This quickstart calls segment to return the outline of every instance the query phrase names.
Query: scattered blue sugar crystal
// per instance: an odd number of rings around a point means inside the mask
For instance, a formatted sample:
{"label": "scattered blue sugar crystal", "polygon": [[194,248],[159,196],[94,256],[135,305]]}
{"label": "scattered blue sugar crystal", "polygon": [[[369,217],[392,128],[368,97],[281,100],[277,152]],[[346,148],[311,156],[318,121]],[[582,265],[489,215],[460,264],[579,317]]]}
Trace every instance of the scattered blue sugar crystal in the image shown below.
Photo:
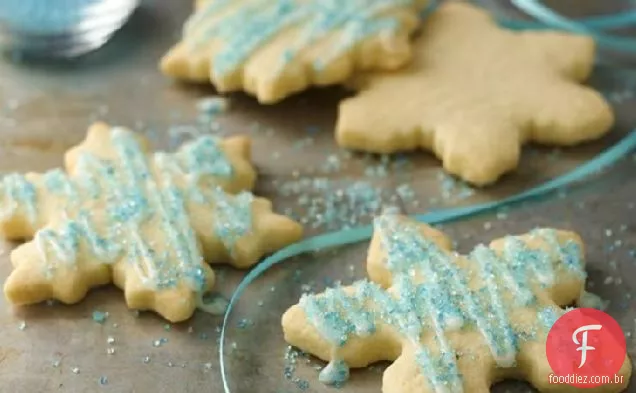
{"label": "scattered blue sugar crystal", "polygon": [[241,319],[238,323],[237,325],[239,329],[244,329],[251,325],[252,323],[250,320],[246,319]]}
{"label": "scattered blue sugar crystal", "polygon": [[104,386],[108,384],[108,378],[105,376],[101,376],[98,381],[99,385]]}
{"label": "scattered blue sugar crystal", "polygon": [[164,344],[168,342],[168,339],[166,338],[161,338],[153,341],[153,346],[156,347],[160,347],[164,345]]}
{"label": "scattered blue sugar crystal", "polygon": [[339,157],[335,155],[329,155],[326,160],[321,166],[321,171],[325,173],[335,173],[341,170],[342,165],[341,161]]}
{"label": "scattered blue sugar crystal", "polygon": [[441,195],[444,200],[454,199],[458,200],[465,199],[475,194],[475,190],[466,183],[448,174],[442,170],[438,173],[438,180],[440,181]]}
{"label": "scattered blue sugar crystal", "polygon": [[299,140],[295,142],[291,147],[295,150],[301,150],[313,145],[315,141],[312,137],[307,137]]}
{"label": "scattered blue sugar crystal", "polygon": [[198,112],[211,115],[215,115],[227,112],[229,108],[230,104],[228,99],[221,97],[206,97],[198,100],[196,105]]}
{"label": "scattered blue sugar crystal", "polygon": [[415,197],[415,193],[411,186],[408,184],[400,184],[402,185],[398,186],[396,190],[397,194],[402,200],[403,201],[407,203],[413,201]]}

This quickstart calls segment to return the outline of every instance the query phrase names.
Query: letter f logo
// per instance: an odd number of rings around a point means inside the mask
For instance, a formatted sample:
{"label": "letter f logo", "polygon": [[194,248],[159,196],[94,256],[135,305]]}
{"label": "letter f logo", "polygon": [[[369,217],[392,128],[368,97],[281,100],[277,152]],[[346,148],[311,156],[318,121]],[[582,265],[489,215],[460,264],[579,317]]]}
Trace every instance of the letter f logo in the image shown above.
{"label": "letter f logo", "polygon": [[[582,368],[586,361],[587,350],[595,350],[596,348],[587,345],[588,339],[588,331],[593,330],[597,330],[597,331],[602,329],[602,325],[586,325],[582,326],[575,330],[572,336],[572,339],[575,344],[580,345],[576,350],[581,352],[581,360],[580,364],[578,368]],[[578,334],[582,332],[582,339],[580,343],[577,337]]]}

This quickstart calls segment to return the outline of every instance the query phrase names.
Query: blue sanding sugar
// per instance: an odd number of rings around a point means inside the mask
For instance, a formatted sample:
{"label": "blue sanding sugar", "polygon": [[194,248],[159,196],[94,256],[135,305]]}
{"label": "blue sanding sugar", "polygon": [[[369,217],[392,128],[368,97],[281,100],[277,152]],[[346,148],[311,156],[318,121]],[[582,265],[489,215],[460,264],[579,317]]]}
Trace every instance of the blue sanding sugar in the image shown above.
{"label": "blue sanding sugar", "polygon": [[368,182],[360,181],[345,185],[327,178],[300,178],[302,179],[288,181],[276,186],[280,194],[285,197],[296,197],[297,207],[287,212],[296,217],[303,224],[315,228],[325,228],[329,230],[343,229],[357,226],[365,219],[369,219],[390,203],[391,192]]}
{"label": "blue sanding sugar", "polygon": [[92,316],[93,321],[98,322],[96,323],[102,324],[106,321],[109,315],[107,312],[103,312],[98,310],[94,310],[96,311],[93,311]]}
{"label": "blue sanding sugar", "polygon": [[230,106],[230,102],[227,98],[212,96],[214,97],[206,97],[199,100],[196,105],[198,111],[202,114],[208,115],[212,116],[227,112]]}
{"label": "blue sanding sugar", "polygon": [[440,188],[442,199],[447,200],[459,200],[468,198],[474,195],[475,191],[473,188],[466,183],[448,174],[441,169],[438,173],[438,179],[440,183]]}

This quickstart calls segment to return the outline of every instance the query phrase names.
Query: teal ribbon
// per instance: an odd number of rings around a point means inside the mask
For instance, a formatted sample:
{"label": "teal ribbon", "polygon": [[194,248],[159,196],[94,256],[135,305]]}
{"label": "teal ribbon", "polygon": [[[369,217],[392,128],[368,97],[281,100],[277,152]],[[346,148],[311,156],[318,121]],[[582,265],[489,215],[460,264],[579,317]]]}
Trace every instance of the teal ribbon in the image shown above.
{"label": "teal ribbon", "polygon": [[[574,184],[620,161],[636,148],[636,128],[630,134],[612,147],[591,160],[568,173],[523,192],[501,200],[469,206],[439,210],[412,216],[417,221],[429,224],[440,224],[467,218],[541,197]],[[538,19],[540,23],[527,22],[518,20],[499,19],[499,22],[506,27],[519,29],[534,28],[554,28],[587,34],[596,39],[599,44],[608,48],[624,51],[636,51],[636,41],[606,35],[600,31],[620,28],[636,23],[636,11],[625,12],[621,14],[577,20],[565,18],[534,0],[511,0],[515,5],[525,12]],[[369,225],[319,235],[289,246],[268,257],[248,273],[239,284],[231,297],[224,316],[220,337],[219,356],[220,372],[225,393],[231,393],[228,383],[224,359],[225,339],[229,318],[236,304],[247,287],[273,266],[280,264],[293,257],[307,253],[357,243],[372,238],[373,227]],[[440,1],[436,0],[422,14],[427,15],[437,7]]]}
{"label": "teal ribbon", "polygon": [[[591,36],[601,46],[608,49],[624,52],[636,52],[636,42],[635,38],[619,37],[606,34],[602,30],[610,30],[625,27],[636,24],[636,12],[632,11],[628,11],[620,14],[591,18],[577,21],[559,14],[543,4],[538,0],[511,0],[512,4],[527,14],[535,18],[546,27],[574,32]],[[504,25],[515,28],[532,27],[526,23],[515,20],[503,22]]]}

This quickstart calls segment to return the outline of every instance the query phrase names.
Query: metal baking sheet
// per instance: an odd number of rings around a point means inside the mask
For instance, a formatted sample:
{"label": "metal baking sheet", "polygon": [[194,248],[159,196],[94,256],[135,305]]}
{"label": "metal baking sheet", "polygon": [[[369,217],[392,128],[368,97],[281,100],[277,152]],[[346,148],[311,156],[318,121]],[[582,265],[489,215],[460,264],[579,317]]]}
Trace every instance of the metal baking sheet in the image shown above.
{"label": "metal baking sheet", "polygon": [[[429,209],[496,199],[527,188],[564,172],[589,159],[624,136],[636,123],[634,92],[636,71],[599,68],[591,82],[608,95],[618,111],[618,127],[604,140],[565,151],[528,146],[519,170],[486,190],[471,190],[442,176],[437,161],[427,154],[404,155],[388,163],[377,157],[344,154],[334,144],[332,132],[338,101],[348,94],[338,88],[317,90],[290,98],[277,106],[263,107],[241,94],[231,95],[233,110],[213,124],[197,121],[196,99],[215,93],[211,88],[178,84],[160,75],[155,66],[160,56],[176,40],[190,8],[190,1],[159,0],[145,3],[128,24],[105,48],[80,60],[67,63],[17,63],[8,58],[0,62],[0,171],[39,171],[61,165],[63,152],[82,139],[88,125],[96,119],[127,126],[147,134],[161,148],[171,148],[187,136],[178,134],[175,127],[194,127],[203,132],[250,135],[253,139],[254,161],[260,172],[257,194],[271,198],[279,211],[301,212],[300,199],[311,194],[302,179],[328,178],[331,189],[352,187],[357,182],[369,188],[373,202],[383,193],[384,204],[396,206],[406,213],[420,213]],[[222,392],[217,358],[219,317],[199,313],[186,323],[171,326],[150,312],[138,314],[126,309],[122,294],[112,287],[93,290],[84,302],[74,306],[47,304],[13,310],[0,296],[0,392]],[[542,202],[443,226],[464,252],[479,242],[511,233],[521,233],[540,225],[571,229],[580,233],[586,242],[590,290],[610,302],[608,310],[621,324],[626,333],[630,354],[636,355],[636,308],[633,278],[636,274],[636,160],[631,158],[585,184]],[[298,299],[304,284],[318,290],[338,280],[346,283],[365,276],[366,242],[351,247],[300,257],[270,271],[247,290],[232,318],[227,357],[230,385],[234,392],[330,392],[316,380],[320,361],[290,352],[282,338],[280,315]],[[382,364],[366,370],[356,370],[342,392],[380,392]],[[245,272],[219,266],[219,291],[228,297]],[[8,255],[14,244],[3,243],[0,258],[0,278],[5,278],[11,270]],[[519,381],[497,385],[492,391],[521,393],[533,390]],[[345,212],[365,224],[371,217],[361,213],[362,200]],[[104,324],[95,323],[90,316],[96,310],[110,313]],[[415,194],[395,197],[395,188],[408,183]],[[328,230],[311,219],[307,226],[308,235]],[[597,13],[601,2],[578,1],[577,12],[594,5]],[[340,163],[341,168],[325,167],[326,162]],[[325,194],[324,188],[317,186],[314,195]],[[629,391],[636,392],[635,382]]]}

